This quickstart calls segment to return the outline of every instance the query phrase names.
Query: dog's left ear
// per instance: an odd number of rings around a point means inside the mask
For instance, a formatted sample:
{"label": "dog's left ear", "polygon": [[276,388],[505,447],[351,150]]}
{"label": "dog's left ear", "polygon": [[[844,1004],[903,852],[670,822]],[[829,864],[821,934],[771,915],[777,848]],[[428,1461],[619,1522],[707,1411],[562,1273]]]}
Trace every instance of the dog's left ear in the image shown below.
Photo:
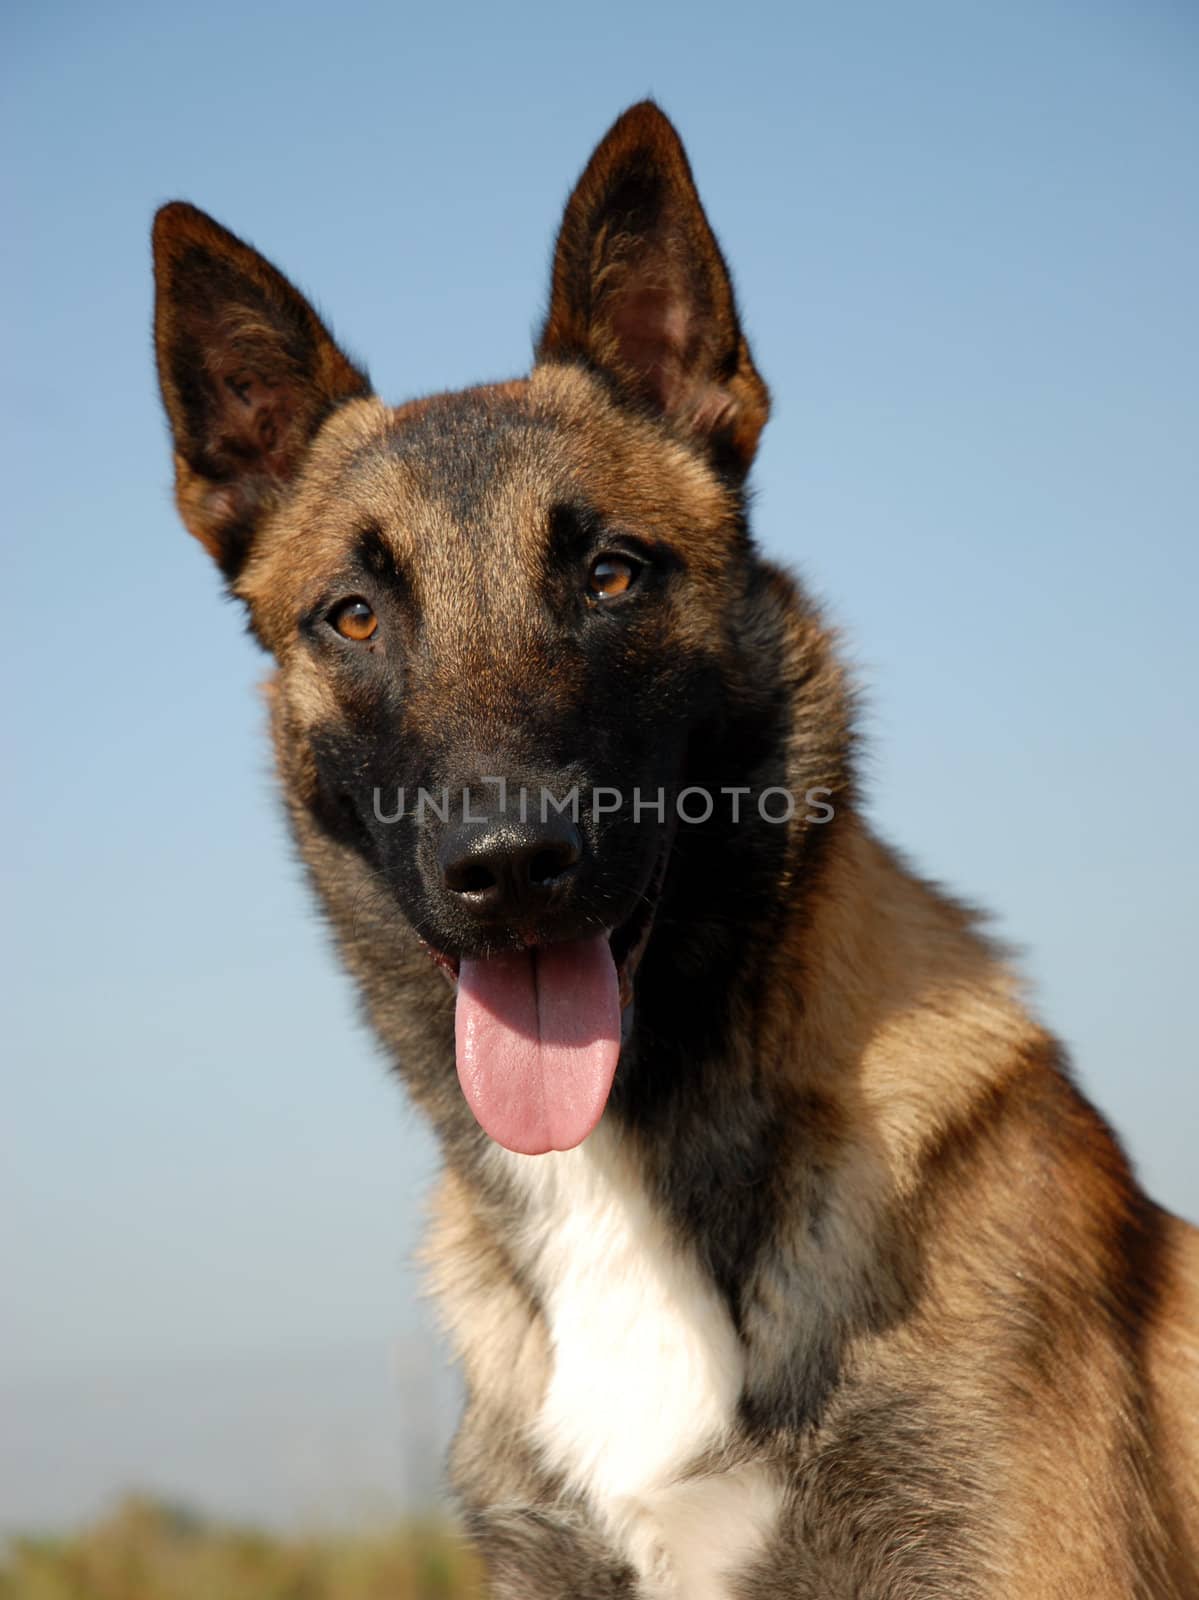
{"label": "dog's left ear", "polygon": [[242,565],[258,527],[292,481],[322,421],[342,400],[370,394],[369,382],[338,347],[310,304],[267,260],[203,212],[176,201],[158,211],[152,231],[156,285],[155,338],[161,391],[175,443],[176,499],[183,520],[232,581]]}
{"label": "dog's left ear", "polygon": [[769,392],[754,365],[741,329],[728,270],[699,200],[685,152],[675,128],[655,104],[646,101],[624,112],[597,148],[569,200],[556,247],[549,312],[536,349],[539,361],[576,361],[605,372],[624,397],[662,417],[705,446],[720,465],[738,474],[747,471],[769,411]]}

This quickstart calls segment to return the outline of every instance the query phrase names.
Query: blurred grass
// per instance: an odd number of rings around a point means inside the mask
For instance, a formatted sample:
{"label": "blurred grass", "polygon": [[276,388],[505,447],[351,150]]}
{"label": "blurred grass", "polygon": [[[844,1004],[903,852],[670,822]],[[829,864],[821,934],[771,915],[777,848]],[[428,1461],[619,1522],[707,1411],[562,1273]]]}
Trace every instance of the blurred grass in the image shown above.
{"label": "blurred grass", "polygon": [[110,1516],[79,1533],[60,1538],[24,1537],[11,1540],[0,1555],[0,1600],[465,1600],[482,1594],[477,1567],[453,1532],[443,1524],[421,1523],[378,1534],[285,1537],[208,1523],[184,1511],[147,1498],[130,1498]]}

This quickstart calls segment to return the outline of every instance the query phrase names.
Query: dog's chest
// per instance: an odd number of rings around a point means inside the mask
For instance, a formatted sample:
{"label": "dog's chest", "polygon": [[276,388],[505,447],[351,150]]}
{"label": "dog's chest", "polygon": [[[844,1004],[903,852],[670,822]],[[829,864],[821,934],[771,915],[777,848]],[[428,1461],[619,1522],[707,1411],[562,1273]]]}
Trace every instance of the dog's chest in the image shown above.
{"label": "dog's chest", "polygon": [[725,1306],[684,1245],[673,1237],[603,1126],[578,1150],[534,1158],[506,1157],[529,1207],[525,1251],[550,1329],[552,1365],[546,1396],[532,1431],[544,1457],[585,1499],[642,1576],[647,1595],[722,1600],[730,1593],[723,1577],[744,1567],[773,1523],[777,1497],[762,1472],[747,1469],[684,1479],[699,1454],[720,1443],[732,1427],[743,1378],[743,1355]]}

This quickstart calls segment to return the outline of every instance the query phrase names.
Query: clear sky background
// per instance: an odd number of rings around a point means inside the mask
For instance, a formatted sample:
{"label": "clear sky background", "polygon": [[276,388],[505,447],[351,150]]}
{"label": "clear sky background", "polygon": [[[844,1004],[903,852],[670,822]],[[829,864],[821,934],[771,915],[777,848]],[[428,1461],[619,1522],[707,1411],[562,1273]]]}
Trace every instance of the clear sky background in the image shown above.
{"label": "clear sky background", "polygon": [[1178,1211],[1199,1215],[1195,888],[1199,371],[1199,16],[1190,0],[912,0],[908,3],[372,5],[36,5],[21,0],[2,22],[5,354],[1,395],[5,719],[4,1115],[0,1121],[0,1523],[77,1517],[134,1480],[252,1515],[339,1514],[405,1498],[448,1410],[410,1260],[433,1151],[362,1029],[294,866],[273,791],[256,685],[266,669],[204,555],[177,523],[151,361],[148,226],[158,202],[186,196],[253,241],[314,296],[389,399],[525,371],[561,204],[591,147],[626,103],[652,92],[678,123],[738,281],[747,327],[777,404],[757,469],[757,532],[770,553],[796,563],[839,621],[868,693],[871,815],[921,868],[995,911],[1090,1092],[1123,1132],[1151,1191]]}

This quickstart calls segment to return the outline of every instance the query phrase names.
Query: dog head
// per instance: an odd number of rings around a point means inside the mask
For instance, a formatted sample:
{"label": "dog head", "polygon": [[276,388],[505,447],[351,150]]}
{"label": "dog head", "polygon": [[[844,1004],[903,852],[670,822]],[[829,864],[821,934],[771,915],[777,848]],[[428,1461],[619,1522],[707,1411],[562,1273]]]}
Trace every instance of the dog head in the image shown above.
{"label": "dog head", "polygon": [[297,291],[254,251],[190,205],[167,205],[155,220],[158,372],[174,439],[177,503],[185,524],[214,557],[278,666],[273,694],[281,771],[293,814],[338,846],[347,871],[368,873],[458,988],[458,1067],[466,1093],[485,1128],[510,1147],[529,1151],[577,1144],[602,1111],[677,831],[677,798],[734,724],[744,734],[761,689],[744,665],[748,605],[765,581],[746,534],[743,486],[769,406],[741,330],[731,284],[674,128],[654,105],[643,104],[622,115],[595,152],[567,205],[555,253],[549,307],[529,378],[388,408]]}

